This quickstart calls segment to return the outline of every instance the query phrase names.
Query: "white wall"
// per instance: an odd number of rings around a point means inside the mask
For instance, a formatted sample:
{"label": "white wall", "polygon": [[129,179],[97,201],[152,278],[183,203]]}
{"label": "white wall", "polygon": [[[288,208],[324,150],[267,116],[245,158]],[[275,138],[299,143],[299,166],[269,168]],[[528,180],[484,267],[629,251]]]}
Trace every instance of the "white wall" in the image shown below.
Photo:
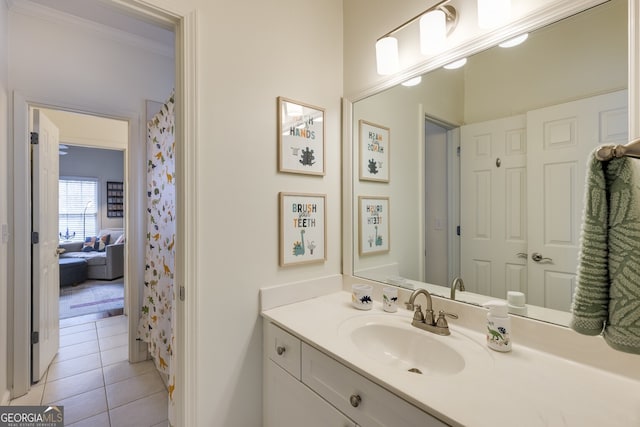
{"label": "white wall", "polygon": [[[342,4],[342,0],[328,0],[321,3],[311,0],[236,1],[232,0],[190,0],[188,4],[200,8],[199,56],[198,60],[200,109],[198,156],[198,227],[200,231],[197,281],[199,307],[197,426],[261,426],[262,322],[259,316],[258,291],[260,287],[341,273],[341,180]],[[277,95],[326,108],[326,175],[322,177],[277,173]],[[278,266],[278,195],[279,191],[318,193],[327,194],[327,259],[325,263],[283,268]]]}
{"label": "white wall", "polygon": [[70,146],[68,154],[60,157],[60,176],[98,178],[99,208],[98,229],[113,228],[124,228],[123,218],[111,218],[107,217],[107,198],[106,181],[123,181],[124,177],[124,157],[122,151],[114,150],[109,150],[86,147]]}
{"label": "white wall", "polygon": [[[199,291],[197,426],[261,426],[262,322],[259,313],[258,291],[260,287],[341,273],[340,137],[342,78],[342,1],[283,0],[238,2],[231,0],[191,0],[179,2],[181,8],[199,8],[198,58],[199,140],[197,147],[199,256],[196,283],[187,284]],[[11,85],[30,94],[42,94],[82,105],[103,105],[109,108],[137,108],[143,98],[163,100],[167,92],[162,82],[153,82],[128,67],[136,62],[98,40],[74,37],[64,28],[46,23],[39,27],[30,19],[18,15],[10,25],[18,46],[11,50]],[[322,177],[277,173],[276,116],[276,99],[279,95],[324,107],[326,123],[326,175]],[[327,193],[327,259],[326,263],[284,268],[278,267],[278,195],[280,191]],[[44,83],[41,71],[31,70],[36,64],[34,51],[26,48],[38,39],[31,32],[44,36],[53,43],[47,49],[54,51],[65,45],[59,62],[63,70],[56,70]],[[162,0],[153,0],[148,3],[165,4]],[[71,54],[78,51],[86,52],[79,57]]]}
{"label": "white wall", "polygon": [[[8,60],[7,5],[5,1],[0,1],[0,171],[7,171],[9,166],[7,140],[8,142]],[[8,208],[9,204],[8,187],[8,177],[6,173],[0,172],[0,295],[4,296],[0,300],[0,350],[9,348],[7,340],[7,327],[9,314],[7,308],[7,281],[8,247],[2,236],[2,225],[8,225]],[[7,405],[8,393],[7,360],[5,351],[0,351],[0,405]]]}
{"label": "white wall", "polygon": [[[165,100],[173,90],[175,70],[173,56],[149,48],[143,43],[132,43],[128,37],[113,37],[96,25],[76,24],[56,13],[43,15],[26,2],[11,2],[8,26],[8,76],[9,90],[19,92],[30,102],[80,111],[90,112],[128,120],[131,143],[127,152],[127,179],[130,189],[139,188],[139,197],[130,201],[129,212],[137,212],[138,216],[130,215],[126,228],[132,233],[142,229],[144,219],[145,157],[144,143],[146,139],[145,99]],[[128,260],[133,269],[128,280],[133,285],[142,283],[144,264],[142,260],[143,239],[139,238],[136,245],[133,239],[129,239]],[[25,165],[16,165],[16,171],[24,170]],[[10,292],[14,285],[13,278],[9,284]],[[9,169],[11,179],[13,163]],[[8,271],[11,278],[14,272]],[[137,235],[144,236],[140,230]]]}

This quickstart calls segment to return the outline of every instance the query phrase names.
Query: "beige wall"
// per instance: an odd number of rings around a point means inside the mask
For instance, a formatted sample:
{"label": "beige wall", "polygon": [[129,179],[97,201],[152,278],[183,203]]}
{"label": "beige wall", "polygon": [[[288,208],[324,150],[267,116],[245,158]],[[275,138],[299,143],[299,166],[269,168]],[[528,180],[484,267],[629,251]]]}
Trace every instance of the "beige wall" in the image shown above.
{"label": "beige wall", "polygon": [[[422,187],[421,169],[424,153],[421,144],[419,105],[423,107],[424,114],[454,125],[459,125],[522,113],[532,109],[625,88],[627,84],[626,49],[626,0],[614,0],[564,23],[558,30],[553,26],[537,30],[521,48],[504,49],[496,48],[471,57],[465,67],[454,72],[439,68],[427,74],[419,86],[410,89],[399,85],[383,92],[358,101],[354,104],[353,141],[358,143],[357,122],[362,118],[391,128],[391,183],[383,185],[360,182],[357,178],[357,155],[354,160],[354,207],[359,194],[388,195],[391,200],[391,252],[383,255],[358,257],[357,240],[354,245],[355,271],[367,270],[367,278],[374,267],[398,263],[400,276],[422,279],[420,240],[424,237],[417,229],[425,225],[418,212],[423,209],[421,202],[430,189]],[[357,20],[354,1],[345,2],[345,94],[353,93],[375,73],[375,64],[362,71],[354,85],[349,88],[351,72],[360,68],[365,60],[353,65],[348,50],[365,58],[370,50],[363,35],[371,30]],[[363,13],[374,27],[378,21],[372,15],[386,12],[385,4],[377,5]],[[440,164],[436,171],[436,176],[446,176],[446,165]],[[409,0],[398,3],[399,9],[413,4]],[[354,212],[354,229],[357,234],[357,212]],[[443,214],[429,211],[427,217]],[[429,220],[426,226],[436,231]],[[376,85],[375,78],[368,83]],[[352,23],[357,29],[348,28]],[[434,171],[431,165],[428,174]]]}
{"label": "beige wall", "polygon": [[85,114],[80,114],[57,110],[43,109],[45,113],[54,123],[60,129],[60,143],[91,147],[110,149],[123,150],[127,148],[129,127],[127,122],[122,120],[117,120]]}
{"label": "beige wall", "polygon": [[[354,206],[357,206],[357,196],[390,196],[391,236],[391,250],[386,254],[358,256],[358,241],[354,241],[355,267],[356,272],[382,265],[397,263],[400,276],[411,278],[423,278],[421,248],[424,237],[421,213],[423,209],[417,205],[417,201],[424,200],[425,189],[422,171],[424,167],[424,114],[448,123],[457,124],[463,121],[463,73],[458,70],[436,70],[418,86],[410,88],[398,86],[380,94],[357,102],[354,106],[354,124],[353,141],[360,141],[357,129],[359,120],[364,120],[390,128],[390,183],[361,182],[358,178],[358,152],[354,150]],[[446,162],[438,166],[440,176],[446,176]],[[357,234],[357,209],[354,213],[354,229]]]}
{"label": "beige wall", "polygon": [[465,123],[474,123],[524,113],[531,110],[626,88],[627,84],[627,0],[614,0],[608,3],[585,12],[557,26],[551,26],[535,31],[521,48],[502,49],[496,48],[479,55],[471,57],[465,67]]}
{"label": "beige wall", "polygon": [[[423,1],[417,0],[398,0],[394,1],[376,0],[344,0],[344,30],[345,34],[344,53],[344,94],[349,99],[386,81],[389,77],[376,75],[375,43],[378,38],[437,2],[436,0]],[[459,13],[459,20],[456,30],[448,37],[444,50],[463,45],[482,35],[492,32],[478,28],[476,22],[477,11],[475,1],[463,0],[452,0],[449,4],[455,6]],[[412,67],[433,63],[433,68],[445,64],[436,55],[428,56],[421,55],[418,42],[418,24],[414,23],[394,35],[398,38],[400,64],[401,70],[408,70]],[[513,4],[511,18],[514,22],[534,11],[568,2],[564,0],[521,0]]]}

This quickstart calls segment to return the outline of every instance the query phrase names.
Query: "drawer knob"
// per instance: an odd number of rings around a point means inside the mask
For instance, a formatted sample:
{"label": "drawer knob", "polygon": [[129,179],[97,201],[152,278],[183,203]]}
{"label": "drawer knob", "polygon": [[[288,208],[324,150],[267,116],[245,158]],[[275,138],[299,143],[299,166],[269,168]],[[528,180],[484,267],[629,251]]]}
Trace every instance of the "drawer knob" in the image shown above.
{"label": "drawer knob", "polygon": [[277,354],[281,356],[282,355],[285,353],[286,349],[284,346],[277,346],[276,349]]}
{"label": "drawer knob", "polygon": [[360,404],[362,400],[360,396],[356,394],[354,394],[350,396],[350,404],[354,407],[358,407]]}

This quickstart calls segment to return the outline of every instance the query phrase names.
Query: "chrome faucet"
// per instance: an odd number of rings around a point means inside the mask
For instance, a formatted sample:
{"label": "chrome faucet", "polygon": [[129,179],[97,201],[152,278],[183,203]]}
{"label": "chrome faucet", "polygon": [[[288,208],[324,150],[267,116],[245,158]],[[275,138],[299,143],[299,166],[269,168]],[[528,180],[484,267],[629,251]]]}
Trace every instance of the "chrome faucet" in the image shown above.
{"label": "chrome faucet", "polygon": [[455,277],[452,282],[451,285],[450,300],[455,300],[456,287],[458,287],[460,291],[465,291],[465,288],[463,280],[459,277]]}
{"label": "chrome faucet", "polygon": [[[430,294],[426,289],[420,288],[413,291],[406,305],[409,310],[415,309],[412,325],[421,329],[441,335],[450,335],[450,331],[445,316],[449,316],[457,319],[457,315],[440,311],[437,320],[435,318],[432,305],[432,299]],[[415,304],[415,298],[422,293],[426,298],[427,304],[424,315],[422,312],[421,306]]]}

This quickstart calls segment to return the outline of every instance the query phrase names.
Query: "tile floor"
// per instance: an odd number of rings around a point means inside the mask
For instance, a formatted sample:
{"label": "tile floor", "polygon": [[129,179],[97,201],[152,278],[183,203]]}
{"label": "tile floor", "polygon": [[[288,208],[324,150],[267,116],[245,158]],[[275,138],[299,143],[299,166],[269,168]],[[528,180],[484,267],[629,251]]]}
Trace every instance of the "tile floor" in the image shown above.
{"label": "tile floor", "polygon": [[33,386],[28,394],[12,401],[10,405],[39,405],[52,404],[64,406],[65,426],[70,427],[88,426],[93,427],[146,427],[167,426],[167,390],[152,361],[130,364],[128,360],[127,316],[117,316],[96,320],[84,321],[80,318],[65,319],[61,321],[60,338],[60,349],[43,380]]}

